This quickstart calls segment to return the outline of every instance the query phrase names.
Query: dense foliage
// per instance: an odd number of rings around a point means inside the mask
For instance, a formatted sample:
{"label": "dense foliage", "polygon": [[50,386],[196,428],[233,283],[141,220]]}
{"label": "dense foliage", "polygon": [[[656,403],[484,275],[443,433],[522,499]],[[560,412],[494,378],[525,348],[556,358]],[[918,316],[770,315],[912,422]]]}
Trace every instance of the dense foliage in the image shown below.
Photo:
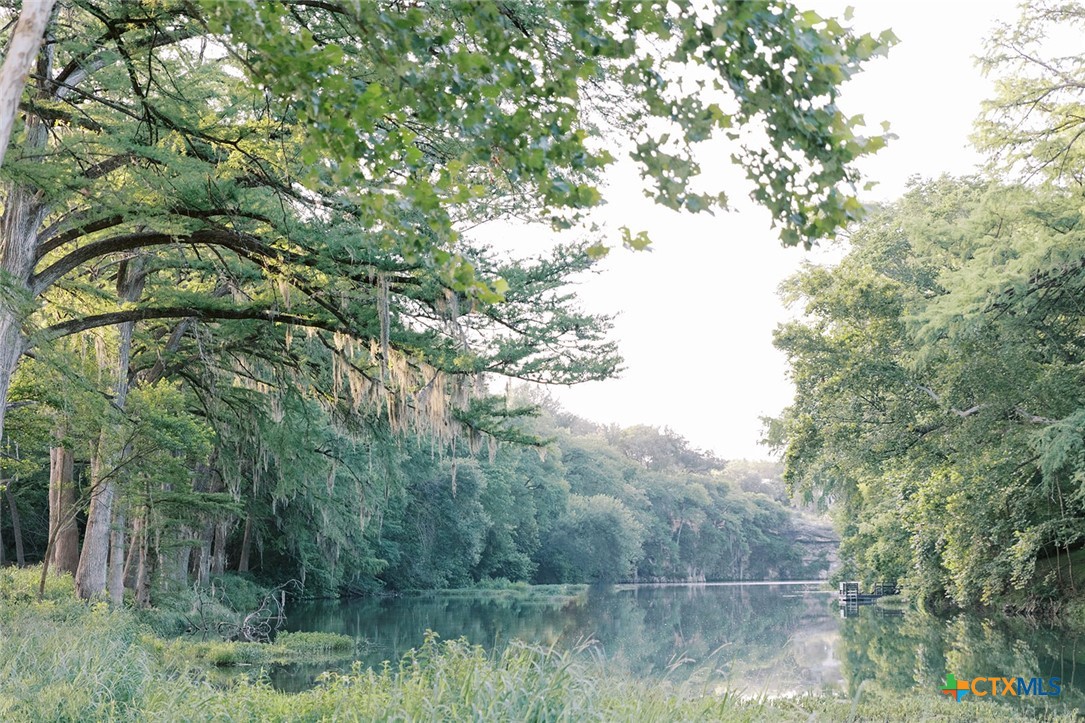
{"label": "dense foliage", "polygon": [[775,343],[788,355],[797,392],[795,404],[775,424],[771,435],[786,448],[787,478],[796,489],[837,505],[847,574],[868,578],[902,578],[921,597],[964,605],[1010,601],[1026,609],[1080,596],[1071,559],[1085,544],[1085,408],[1082,337],[1085,260],[1080,112],[1085,64],[1079,56],[1058,56],[1050,35],[1081,27],[1085,14],[1078,4],[1038,5],[1026,8],[1018,25],[1003,27],[991,40],[986,66],[1003,77],[977,128],[977,142],[992,158],[984,176],[916,182],[902,199],[881,209],[848,235],[848,255],[834,268],[808,268],[786,284],[785,294],[803,311],[799,320],[779,328]]}
{"label": "dense foliage", "polygon": [[1034,575],[1038,561],[1067,555],[1085,542],[1085,494],[1081,485],[1081,397],[1080,296],[1082,247],[1077,200],[1064,192],[1010,187],[974,180],[942,180],[918,185],[899,202],[882,210],[850,236],[851,252],[834,269],[810,268],[788,283],[787,292],[803,304],[804,318],[779,329],[776,344],[788,354],[798,395],[777,429],[787,441],[788,480],[800,490],[824,496],[837,505],[850,572],[869,578],[904,578],[924,596],[946,594],[960,605],[998,600],[1013,587],[1029,586],[1036,595],[1072,594],[1071,578],[1053,574],[1038,582]]}
{"label": "dense foliage", "polygon": [[[242,570],[271,585],[296,578],[311,596],[367,591],[459,587],[495,581],[580,582],[631,580],[757,579],[817,575],[828,563],[796,545],[791,510],[765,493],[781,496],[782,484],[773,465],[728,464],[693,449],[673,432],[646,427],[600,427],[546,405],[540,416],[519,422],[519,435],[551,441],[543,446],[504,445],[472,452],[465,443],[449,452],[422,435],[369,435],[364,442],[336,436],[314,407],[280,408],[282,423],[268,425],[258,467],[239,471],[246,484],[216,490],[206,477],[164,489],[152,483],[158,473],[185,475],[184,464],[206,467],[208,427],[198,414],[184,410],[176,387],[152,387],[135,394],[128,409],[135,431],[121,495],[127,509],[146,524],[135,548],[146,545],[146,565],[159,572],[158,594],[185,587],[191,579],[205,583],[226,570]],[[11,487],[16,511],[22,511],[19,539],[25,561],[40,560],[48,540],[47,518],[31,513],[47,503],[50,438],[46,429],[33,437],[28,409],[12,412],[11,428],[19,431],[22,476]],[[68,439],[76,458],[73,485],[78,492],[88,487],[92,438],[81,444],[74,430]],[[9,514],[0,523],[9,560],[15,547]],[[220,450],[216,465],[241,464],[245,456]]]}
{"label": "dense foliage", "polygon": [[[318,591],[369,583],[379,572],[402,585],[446,584],[493,576],[521,579],[544,574],[534,547],[547,550],[549,578],[631,575],[651,539],[651,575],[749,575],[767,567],[736,526],[748,518],[768,527],[775,512],[755,509],[728,520],[677,517],[674,545],[645,522],[650,494],[637,503],[612,484],[590,491],[547,483],[538,520],[514,455],[483,464],[476,456],[484,442],[531,442],[512,421],[524,411],[486,396],[490,375],[561,385],[608,378],[619,366],[607,319],[581,312],[567,284],[616,244],[642,249],[650,239],[631,229],[596,234],[586,214],[602,202],[600,175],[620,155],[630,156],[654,202],[693,213],[728,207],[719,189],[699,187],[698,144],[724,136],[751,182],[753,198],[770,210],[785,244],[809,244],[860,216],[854,162],[886,142],[835,107],[838,86],[894,41],[890,32],[873,38],[786,3],[670,4],[311,2],[57,1],[24,91],[0,99],[17,117],[0,173],[0,456],[17,562],[43,557],[54,570],[74,571],[79,596],[120,602],[127,588],[145,605],[154,585],[201,580],[230,566],[296,574]],[[470,228],[496,218],[541,223],[577,236],[539,259],[505,255],[471,242]],[[28,6],[0,3],[0,43],[26,30],[14,21]],[[721,492],[703,484],[680,508],[719,505]],[[740,567],[726,571],[711,562],[729,548]],[[593,559],[604,543],[612,557]]]}
{"label": "dense foliage", "polygon": [[[793,537],[791,511],[765,495],[745,492],[723,462],[690,449],[684,440],[673,433],[645,427],[598,427],[571,415],[546,414],[532,425],[534,432],[555,440],[550,450],[502,448],[491,461],[484,458],[438,462],[414,458],[415,470],[403,492],[404,522],[385,516],[385,535],[376,554],[391,566],[379,577],[392,587],[455,587],[496,578],[542,582],[599,582],[629,580],[759,579],[813,575],[827,567],[827,560],[806,558]],[[452,484],[451,467],[456,462],[458,479]]]}

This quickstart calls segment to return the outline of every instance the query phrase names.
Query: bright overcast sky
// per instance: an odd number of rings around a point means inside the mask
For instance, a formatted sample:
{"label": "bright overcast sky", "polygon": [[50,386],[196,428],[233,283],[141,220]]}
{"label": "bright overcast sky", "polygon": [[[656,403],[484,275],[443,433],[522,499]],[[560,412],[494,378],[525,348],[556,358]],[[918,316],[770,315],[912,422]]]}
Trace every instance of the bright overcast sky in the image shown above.
{"label": "bright overcast sky", "polygon": [[[600,423],[667,425],[702,449],[712,450],[725,459],[770,457],[770,451],[758,444],[763,429],[759,417],[779,414],[793,395],[783,356],[771,346],[772,331],[789,313],[775,296],[778,285],[806,259],[825,259],[827,255],[781,248],[766,213],[746,199],[740,172],[729,167],[728,154],[722,151],[718,159],[702,158],[702,167],[732,191],[733,213],[715,216],[679,214],[655,207],[643,197],[636,179],[616,168],[605,195],[609,202],[599,215],[611,225],[649,231],[654,243],[652,252],[613,251],[605,261],[605,272],[584,282],[577,292],[587,310],[619,314],[613,335],[625,360],[625,372],[617,379],[551,390],[567,410]],[[848,4],[856,8],[851,25],[863,32],[892,28],[901,42],[845,87],[840,104],[849,114],[862,113],[872,128],[885,119],[899,138],[862,167],[868,178],[880,184],[864,201],[888,200],[902,194],[909,177],[971,172],[980,158],[967,147],[971,124],[991,86],[973,65],[993,24],[1017,18],[1016,3],[1003,0],[920,2],[798,0],[799,6],[841,18]]]}

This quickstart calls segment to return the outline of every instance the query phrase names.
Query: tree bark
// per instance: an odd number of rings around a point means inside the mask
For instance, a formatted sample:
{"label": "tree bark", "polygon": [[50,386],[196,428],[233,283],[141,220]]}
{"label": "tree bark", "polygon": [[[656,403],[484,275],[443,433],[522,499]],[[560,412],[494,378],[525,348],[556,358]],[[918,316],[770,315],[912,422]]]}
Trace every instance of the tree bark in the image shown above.
{"label": "tree bark", "polygon": [[226,554],[227,532],[228,522],[221,520],[214,523],[214,535],[212,545],[211,572],[215,575],[221,576],[225,572],[226,566]]}
{"label": "tree bark", "polygon": [[[0,440],[3,435],[8,393],[12,376],[24,349],[25,341],[20,331],[18,318],[14,309],[7,308],[5,284],[15,285],[3,268],[3,261],[0,257]],[[4,240],[0,229],[0,254],[3,251]]]}
{"label": "tree bark", "polygon": [[108,590],[111,603],[116,606],[123,605],[124,579],[126,522],[124,510],[116,509],[110,531],[110,548],[108,568]]}
{"label": "tree bark", "polygon": [[[119,516],[119,536],[113,536],[113,519],[116,490],[112,469],[105,471],[103,457],[107,448],[108,435],[118,432],[118,425],[108,424],[102,430],[99,444],[92,463],[92,493],[82,552],[76,577],[77,592],[82,599],[92,599],[105,594],[109,576],[111,542],[116,543],[115,563],[121,586],[119,593],[110,587],[110,596],[115,602],[123,597],[123,515]],[[124,409],[129,388],[129,365],[134,321],[119,325],[119,339],[114,405],[119,411]],[[136,261],[124,262],[118,272],[118,293],[125,302],[139,299],[145,278],[140,263]],[[110,459],[113,469],[130,450],[126,449],[118,456]]]}
{"label": "tree bark", "polygon": [[11,481],[5,486],[5,495],[9,505],[12,522],[12,529],[15,545],[17,566],[21,567],[25,567],[25,560],[21,526],[21,520],[14,495],[11,489]]}
{"label": "tree bark", "polygon": [[252,534],[253,518],[252,510],[249,508],[246,518],[238,564],[238,572],[249,572]]}
{"label": "tree bark", "polygon": [[3,162],[14,124],[14,121],[27,77],[35,61],[56,0],[24,0],[20,14],[0,70],[0,167]]}
{"label": "tree bark", "polygon": [[206,524],[202,529],[199,538],[200,542],[196,567],[197,581],[200,587],[207,587],[210,583],[211,561],[211,556],[214,531],[214,524]]}
{"label": "tree bark", "polygon": [[[0,221],[0,440],[3,436],[6,407],[11,379],[17,364],[26,347],[27,341],[22,331],[22,322],[33,309],[34,299],[30,287],[39,229],[47,212],[44,195],[40,189],[28,185],[11,184],[6,188],[7,194],[0,201],[3,211]],[[12,122],[20,100],[26,76],[34,62],[52,9],[53,0],[44,0],[40,2],[25,2],[0,73],[0,164],[9,142]],[[48,141],[48,127],[41,118],[28,113],[24,146],[31,151],[43,148]],[[51,76],[52,52],[49,47],[37,57],[38,73],[44,78]],[[39,86],[39,95],[49,94],[45,86]]]}
{"label": "tree bark", "polygon": [[79,558],[79,532],[75,517],[76,496],[73,481],[73,456],[71,451],[61,446],[50,448],[50,471],[49,494],[50,515],[49,522],[49,538],[52,543],[50,558],[50,564],[55,574],[67,572],[74,574],[78,566]]}
{"label": "tree bark", "polygon": [[183,539],[187,544],[180,546],[176,553],[176,562],[174,568],[174,579],[186,587],[190,585],[194,565],[193,561],[195,549],[194,542],[195,536],[190,533]]}
{"label": "tree bark", "polygon": [[33,304],[28,281],[32,268],[32,250],[37,229],[45,215],[45,208],[39,201],[35,190],[24,187],[11,187],[5,199],[3,215],[0,219],[0,439],[2,439],[10,383],[19,360],[26,348],[27,341],[21,329],[22,322]]}
{"label": "tree bark", "polygon": [[[111,480],[103,480],[103,461],[101,451],[96,451],[91,461],[91,496],[83,545],[75,579],[77,591],[80,598],[88,600],[101,596],[106,589],[109,542],[109,529],[111,521],[115,489]],[[99,448],[105,442],[103,433]]]}
{"label": "tree bark", "polygon": [[162,549],[160,533],[156,533],[156,549],[161,573],[167,575],[181,585],[187,587],[189,583],[189,570],[191,562],[192,548],[190,542],[194,537],[187,526],[182,526],[175,539],[181,543],[176,545],[171,553]]}
{"label": "tree bark", "polygon": [[136,605],[143,607],[150,604],[149,567],[147,524],[146,510],[144,514],[134,521],[133,546],[138,536],[138,548],[137,563],[134,589],[135,587]]}

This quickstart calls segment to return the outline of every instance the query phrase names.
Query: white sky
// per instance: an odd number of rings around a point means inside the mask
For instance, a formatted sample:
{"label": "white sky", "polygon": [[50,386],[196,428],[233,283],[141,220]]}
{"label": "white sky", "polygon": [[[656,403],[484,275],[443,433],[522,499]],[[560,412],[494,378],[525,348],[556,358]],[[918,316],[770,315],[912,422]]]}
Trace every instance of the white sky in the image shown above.
{"label": "white sky", "polygon": [[[616,379],[551,390],[567,410],[600,423],[667,425],[699,448],[712,450],[725,459],[770,457],[769,451],[758,444],[763,429],[759,417],[777,415],[790,401],[794,390],[786,378],[785,358],[771,346],[772,331],[789,314],[775,294],[779,283],[797,270],[803,259],[825,260],[829,254],[781,248],[766,213],[748,200],[740,171],[730,168],[729,153],[721,150],[719,158],[704,157],[701,164],[730,191],[735,211],[717,216],[678,214],[654,206],[642,196],[636,176],[614,168],[599,217],[613,226],[648,231],[654,242],[651,252],[612,251],[605,262],[605,272],[581,284],[578,295],[587,310],[619,314],[613,335],[625,360],[625,371]],[[863,32],[892,28],[901,42],[846,86],[839,105],[850,114],[862,113],[872,128],[885,119],[899,138],[860,168],[880,185],[862,200],[875,202],[900,196],[910,176],[971,172],[980,158],[967,146],[971,125],[991,87],[972,62],[993,24],[1017,18],[1016,2],[1004,0],[962,1],[798,0],[799,6],[841,18],[848,4],[856,9],[850,25]]]}

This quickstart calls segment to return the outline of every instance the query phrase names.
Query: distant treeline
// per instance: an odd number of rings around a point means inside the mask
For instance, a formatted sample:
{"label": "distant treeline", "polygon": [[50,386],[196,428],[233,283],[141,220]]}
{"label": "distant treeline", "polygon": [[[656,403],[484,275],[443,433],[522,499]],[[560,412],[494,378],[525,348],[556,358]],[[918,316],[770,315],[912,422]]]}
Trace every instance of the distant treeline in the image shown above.
{"label": "distant treeline", "polygon": [[803,564],[803,551],[792,543],[790,510],[766,493],[785,499],[777,466],[767,463],[727,463],[692,448],[672,431],[642,426],[626,428],[598,426],[568,414],[546,413],[531,425],[535,433],[554,441],[548,450],[502,447],[492,461],[484,456],[439,461],[427,453],[404,453],[407,482],[387,499],[383,531],[372,539],[373,554],[388,563],[377,577],[391,588],[457,587],[495,578],[543,583],[636,580],[718,580],[790,577],[816,573]]}
{"label": "distant treeline", "polygon": [[[543,404],[539,416],[518,423],[524,444],[507,443],[471,452],[468,442],[456,442],[455,453],[421,435],[371,433],[361,441],[342,435],[313,402],[286,393],[274,410],[258,408],[228,434],[220,428],[215,449],[208,459],[208,426],[182,405],[185,395],[172,385],[137,392],[128,404],[133,426],[121,502],[146,530],[131,542],[129,577],[141,569],[145,600],[157,589],[183,587],[231,570],[248,573],[270,585],[297,578],[310,595],[465,586],[502,580],[546,583],[639,580],[763,579],[813,574],[828,563],[808,560],[794,543],[779,467],[770,463],[725,462],[693,448],[674,432],[648,427],[598,426]],[[52,434],[44,425],[36,429],[28,409],[13,411],[11,430],[20,432],[20,475],[11,482],[0,529],[6,560],[40,561],[48,543],[48,493]],[[74,428],[68,442],[74,450],[72,488],[85,495],[90,477],[91,438],[78,445]],[[77,537],[86,523],[82,512],[73,519]]]}

